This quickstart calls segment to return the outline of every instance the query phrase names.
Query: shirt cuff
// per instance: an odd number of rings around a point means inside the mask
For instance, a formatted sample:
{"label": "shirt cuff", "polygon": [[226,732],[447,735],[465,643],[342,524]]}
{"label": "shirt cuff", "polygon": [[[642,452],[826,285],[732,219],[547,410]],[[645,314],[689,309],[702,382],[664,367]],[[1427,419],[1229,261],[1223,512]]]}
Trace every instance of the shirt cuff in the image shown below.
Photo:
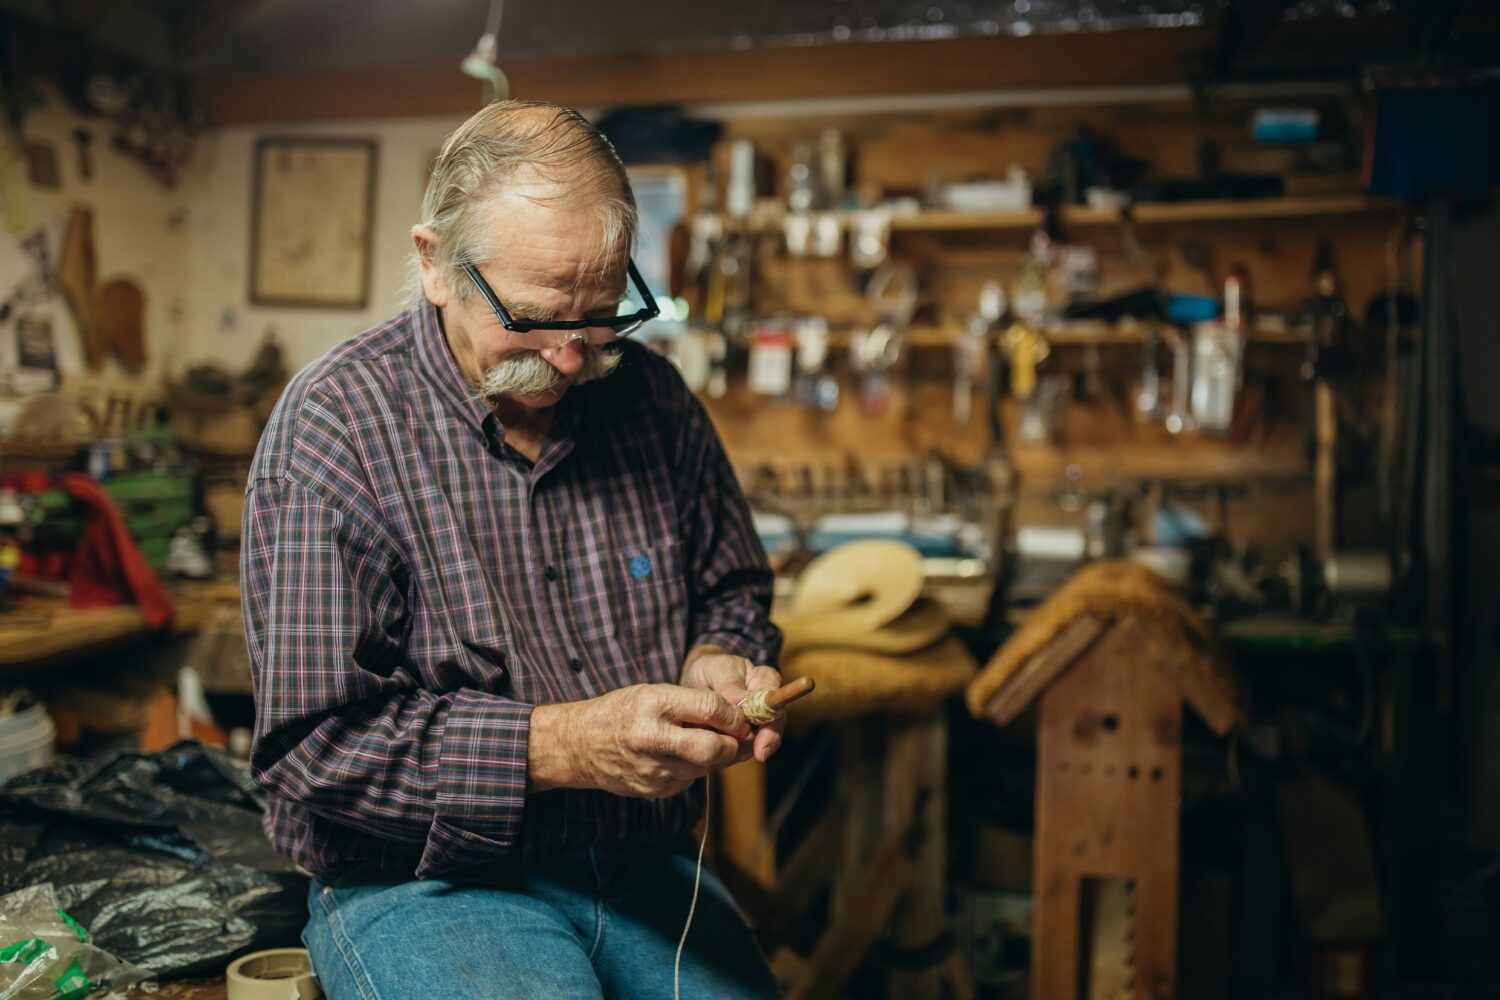
{"label": "shirt cuff", "polygon": [[529,729],[533,706],[473,690],[462,690],[454,697],[445,717],[439,741],[434,818],[423,855],[414,874],[419,878],[432,877],[477,864],[492,862],[511,851],[517,844],[526,799]]}

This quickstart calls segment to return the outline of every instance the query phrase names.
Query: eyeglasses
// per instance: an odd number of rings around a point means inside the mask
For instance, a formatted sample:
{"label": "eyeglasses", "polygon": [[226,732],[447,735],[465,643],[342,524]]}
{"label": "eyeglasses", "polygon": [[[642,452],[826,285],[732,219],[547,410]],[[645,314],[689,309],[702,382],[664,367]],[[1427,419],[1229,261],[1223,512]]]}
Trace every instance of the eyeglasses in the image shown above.
{"label": "eyeglasses", "polygon": [[465,263],[460,266],[492,309],[505,329],[510,332],[524,334],[552,331],[572,334],[566,337],[536,338],[549,341],[548,346],[560,346],[574,340],[585,340],[594,344],[606,343],[629,335],[650,320],[660,315],[660,308],[632,261],[627,260],[628,274],[643,304],[640,309],[612,317],[561,321],[534,321],[514,319],[473,263]]}

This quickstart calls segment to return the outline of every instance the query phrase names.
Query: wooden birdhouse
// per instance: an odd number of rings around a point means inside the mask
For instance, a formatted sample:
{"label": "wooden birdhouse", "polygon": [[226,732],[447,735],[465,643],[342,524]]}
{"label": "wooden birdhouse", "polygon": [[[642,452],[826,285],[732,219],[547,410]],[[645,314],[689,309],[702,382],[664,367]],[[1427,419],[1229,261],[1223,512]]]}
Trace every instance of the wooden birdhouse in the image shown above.
{"label": "wooden birdhouse", "polygon": [[1039,699],[1031,975],[1033,1000],[1167,999],[1176,997],[1176,973],[1182,708],[1185,701],[1221,736],[1234,727],[1242,715],[1238,684],[1217,655],[1209,629],[1183,598],[1146,569],[1127,563],[1098,563],[1083,569],[1030,617],[967,690],[970,712],[1004,726]]}

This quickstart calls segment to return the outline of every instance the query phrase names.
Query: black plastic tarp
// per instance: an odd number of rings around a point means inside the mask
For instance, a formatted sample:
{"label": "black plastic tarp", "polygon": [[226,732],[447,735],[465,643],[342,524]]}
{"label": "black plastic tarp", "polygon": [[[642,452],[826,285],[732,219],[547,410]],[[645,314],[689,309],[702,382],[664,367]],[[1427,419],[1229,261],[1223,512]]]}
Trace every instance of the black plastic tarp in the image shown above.
{"label": "black plastic tarp", "polygon": [[260,826],[265,804],[245,765],[195,742],[184,742],[157,753],[122,753],[103,761],[68,760],[19,775],[0,787],[0,894],[44,882],[54,884],[60,906],[86,928],[97,946],[164,977],[217,973],[236,955],[264,948],[296,944],[306,917],[307,876],[271,848]]}

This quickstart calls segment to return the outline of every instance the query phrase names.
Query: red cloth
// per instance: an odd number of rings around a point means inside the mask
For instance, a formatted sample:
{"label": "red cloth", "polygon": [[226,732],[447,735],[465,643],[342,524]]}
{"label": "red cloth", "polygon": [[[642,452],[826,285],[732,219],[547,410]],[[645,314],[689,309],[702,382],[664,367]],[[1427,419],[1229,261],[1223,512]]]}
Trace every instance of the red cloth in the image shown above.
{"label": "red cloth", "polygon": [[111,606],[133,602],[139,606],[146,623],[151,628],[161,628],[170,622],[173,614],[172,601],[145,560],[108,494],[96,482],[84,475],[74,473],[60,477],[59,484],[68,494],[89,508],[83,533],[73,557],[70,575],[70,605],[75,608]]}

